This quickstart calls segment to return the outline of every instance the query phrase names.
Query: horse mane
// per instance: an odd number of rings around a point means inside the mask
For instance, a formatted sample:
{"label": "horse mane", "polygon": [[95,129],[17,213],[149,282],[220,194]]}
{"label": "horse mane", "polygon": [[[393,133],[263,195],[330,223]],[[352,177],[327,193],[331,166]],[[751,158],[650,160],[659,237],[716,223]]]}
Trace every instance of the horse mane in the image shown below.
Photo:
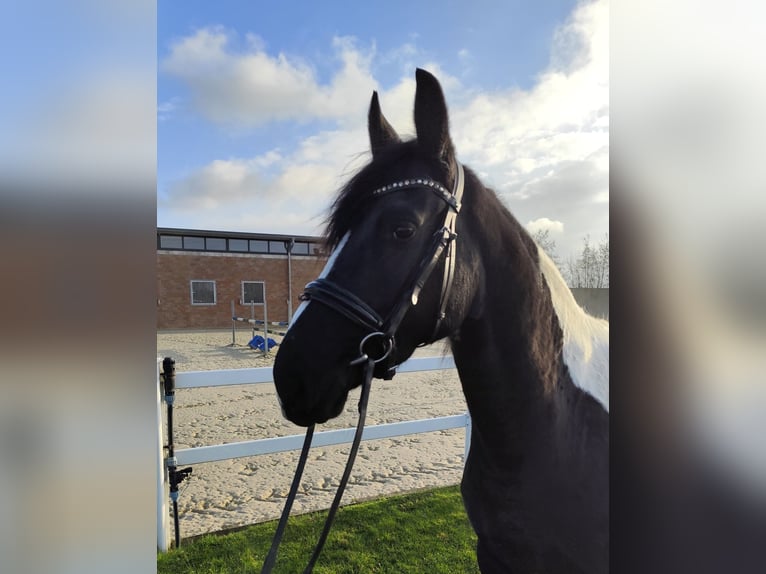
{"label": "horse mane", "polygon": [[563,354],[573,382],[577,386],[595,398],[609,412],[609,321],[591,316],[578,304],[555,264],[541,247],[539,251],[540,269],[550,290],[551,300],[563,333]]}

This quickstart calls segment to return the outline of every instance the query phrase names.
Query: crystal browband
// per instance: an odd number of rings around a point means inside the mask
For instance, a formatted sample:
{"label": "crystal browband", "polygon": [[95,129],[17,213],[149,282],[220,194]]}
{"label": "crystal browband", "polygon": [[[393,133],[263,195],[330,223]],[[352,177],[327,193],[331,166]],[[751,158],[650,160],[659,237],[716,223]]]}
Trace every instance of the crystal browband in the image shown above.
{"label": "crystal browband", "polygon": [[382,186],[376,189],[372,193],[373,196],[378,196],[389,193],[394,191],[398,191],[409,188],[420,188],[424,187],[430,189],[438,195],[456,211],[459,211],[461,205],[456,200],[454,195],[445,187],[438,182],[427,178],[416,178],[414,179],[407,179]]}

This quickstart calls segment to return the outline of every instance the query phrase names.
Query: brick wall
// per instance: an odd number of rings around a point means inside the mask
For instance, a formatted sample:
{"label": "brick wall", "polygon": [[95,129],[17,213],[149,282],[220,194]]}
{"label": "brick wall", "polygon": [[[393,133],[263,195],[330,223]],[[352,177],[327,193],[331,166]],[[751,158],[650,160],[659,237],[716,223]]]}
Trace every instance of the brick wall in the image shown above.
{"label": "brick wall", "polygon": [[[250,318],[251,314],[250,305],[241,305],[241,281],[264,281],[269,321],[288,321],[288,256],[244,254],[163,251],[157,252],[157,328],[161,330],[168,329],[202,329],[231,327],[231,300],[235,301],[235,316]],[[299,297],[305,284],[318,276],[325,264],[327,258],[293,255],[292,260],[292,293],[293,311],[300,304]],[[190,280],[205,280],[216,281],[216,305],[191,305]],[[255,305],[255,319],[263,320],[263,307]]]}

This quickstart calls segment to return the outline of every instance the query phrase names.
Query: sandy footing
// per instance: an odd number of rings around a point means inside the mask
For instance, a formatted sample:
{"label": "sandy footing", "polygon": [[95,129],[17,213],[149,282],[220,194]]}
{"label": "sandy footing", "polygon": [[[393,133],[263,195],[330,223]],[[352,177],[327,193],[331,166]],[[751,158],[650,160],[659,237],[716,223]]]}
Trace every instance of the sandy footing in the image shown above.
{"label": "sandy footing", "polygon": [[[299,453],[291,452],[195,465],[192,476],[180,486],[179,511],[182,538],[278,518],[285,501]],[[462,474],[465,433],[461,428],[402,437],[363,442],[343,500],[343,504],[420,489],[457,484]],[[304,429],[283,419],[272,384],[178,390],[176,394],[174,432],[177,449],[304,433]],[[450,370],[399,374],[391,381],[373,380],[367,419],[368,425],[460,414],[467,410],[456,371]],[[159,332],[157,336],[158,356],[175,358],[177,371],[215,370],[271,366],[277,348],[267,355],[246,346],[251,337],[250,329],[237,330],[237,345],[232,347],[232,331]],[[343,471],[350,444],[312,449],[293,513],[304,513],[329,507]],[[359,388],[351,393],[344,412],[316,430],[355,427]],[[418,351],[415,356],[441,356],[445,349],[441,343]],[[269,335],[279,342],[279,335]]]}

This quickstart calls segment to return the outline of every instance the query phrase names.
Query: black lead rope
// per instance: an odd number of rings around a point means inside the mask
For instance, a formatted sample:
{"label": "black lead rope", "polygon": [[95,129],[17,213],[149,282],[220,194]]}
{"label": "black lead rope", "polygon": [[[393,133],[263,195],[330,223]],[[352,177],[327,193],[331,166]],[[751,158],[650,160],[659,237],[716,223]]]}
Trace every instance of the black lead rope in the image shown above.
{"label": "black lead rope", "polygon": [[[321,552],[330,530],[344,491],[349,479],[361,440],[365,422],[368,401],[375,361],[365,355],[366,361],[361,394],[358,406],[359,418],[347,463],[334,499],[330,508],[322,531],[313,553],[303,574],[310,574]],[[270,549],[262,567],[261,574],[267,574],[271,572],[276,562],[278,548],[281,542],[292,505],[295,499],[310,448],[315,425],[311,425],[307,430],[295,475]]]}
{"label": "black lead rope", "polygon": [[315,426],[313,424],[307,428],[306,434],[296,470],[280,520],[269,551],[262,567],[261,573],[263,574],[271,572],[275,564],[277,556],[278,548],[281,542],[287,522],[300,482],[310,448]]}

